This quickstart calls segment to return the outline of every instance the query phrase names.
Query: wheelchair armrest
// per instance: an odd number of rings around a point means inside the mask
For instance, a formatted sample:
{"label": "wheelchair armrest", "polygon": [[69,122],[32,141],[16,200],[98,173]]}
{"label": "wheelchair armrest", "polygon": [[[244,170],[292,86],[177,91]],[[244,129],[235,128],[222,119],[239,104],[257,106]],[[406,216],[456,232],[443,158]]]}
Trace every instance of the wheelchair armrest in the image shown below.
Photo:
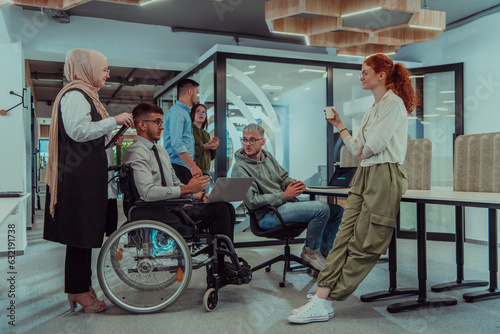
{"label": "wheelchair armrest", "polygon": [[122,167],[122,165],[110,165],[112,166],[108,166],[108,171],[117,171],[121,169]]}

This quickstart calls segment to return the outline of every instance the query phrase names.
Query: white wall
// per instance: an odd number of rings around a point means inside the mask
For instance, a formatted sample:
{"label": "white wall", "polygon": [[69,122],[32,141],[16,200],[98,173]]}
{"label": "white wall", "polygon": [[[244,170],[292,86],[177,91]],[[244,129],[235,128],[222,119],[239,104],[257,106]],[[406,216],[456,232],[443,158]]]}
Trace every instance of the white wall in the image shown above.
{"label": "white wall", "polygon": [[[30,116],[25,109],[21,105],[9,111],[6,116],[0,116],[0,191],[29,191],[26,178],[27,171],[26,146],[27,148],[26,133],[30,129],[25,126],[26,118]],[[22,95],[24,84],[24,61],[22,47],[20,43],[0,43],[0,72],[5,79],[0,80],[0,109],[8,109],[21,102],[20,98],[14,95],[9,94],[10,90],[17,94]],[[11,18],[20,12],[12,9],[8,14]],[[17,26],[8,24],[10,31],[16,31]]]}
{"label": "white wall", "polygon": [[[449,31],[445,31],[438,40],[414,45],[406,47],[398,53],[397,58],[421,61],[423,66],[428,66],[464,62],[464,134],[472,134],[494,132],[500,131],[500,66],[498,60],[500,52],[500,44],[498,38],[500,31],[498,23],[500,19],[500,11]],[[465,217],[466,238],[487,241],[487,209],[467,208]]]}

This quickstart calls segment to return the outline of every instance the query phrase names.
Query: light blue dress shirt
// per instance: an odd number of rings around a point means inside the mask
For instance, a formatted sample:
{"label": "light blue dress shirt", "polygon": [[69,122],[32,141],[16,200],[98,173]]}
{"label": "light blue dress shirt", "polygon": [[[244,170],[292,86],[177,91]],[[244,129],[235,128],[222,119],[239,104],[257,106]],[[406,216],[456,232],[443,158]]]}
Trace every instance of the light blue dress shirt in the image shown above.
{"label": "light blue dress shirt", "polygon": [[192,122],[190,116],[190,108],[181,102],[180,101],[176,101],[175,105],[170,108],[166,115],[164,125],[165,129],[164,134],[164,146],[168,153],[171,163],[183,166],[189,168],[178,155],[187,151],[193,161],[195,161],[195,142],[192,130]]}

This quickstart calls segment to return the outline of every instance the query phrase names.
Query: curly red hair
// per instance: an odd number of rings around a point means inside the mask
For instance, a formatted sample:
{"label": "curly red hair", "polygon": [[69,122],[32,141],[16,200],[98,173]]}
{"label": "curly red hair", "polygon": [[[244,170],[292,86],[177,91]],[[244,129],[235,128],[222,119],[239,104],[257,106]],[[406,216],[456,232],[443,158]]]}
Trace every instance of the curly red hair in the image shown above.
{"label": "curly red hair", "polygon": [[391,58],[384,54],[374,54],[365,60],[364,64],[371,67],[376,73],[385,72],[387,77],[386,84],[388,89],[390,89],[403,100],[406,109],[409,115],[414,110],[417,105],[418,98],[411,79],[410,78],[411,72],[401,63],[394,64]]}

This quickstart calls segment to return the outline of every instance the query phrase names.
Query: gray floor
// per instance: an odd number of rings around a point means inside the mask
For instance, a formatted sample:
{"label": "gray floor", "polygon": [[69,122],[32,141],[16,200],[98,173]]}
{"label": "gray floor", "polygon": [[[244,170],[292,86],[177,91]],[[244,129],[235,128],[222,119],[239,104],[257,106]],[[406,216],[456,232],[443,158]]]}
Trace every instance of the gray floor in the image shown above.
{"label": "gray floor", "polygon": [[[388,285],[387,263],[379,263],[349,299],[334,304],[335,318],[327,322],[304,325],[291,325],[285,320],[291,309],[306,303],[306,295],[315,291],[316,280],[303,273],[288,274],[288,285],[284,288],[278,287],[282,265],[275,265],[269,274],[262,270],[255,273],[251,284],[240,286],[228,286],[220,291],[218,309],[209,313],[204,310],[202,300],[205,289],[205,273],[204,269],[195,271],[188,290],[175,305],[160,313],[144,315],[131,315],[110,304],[106,312],[91,316],[80,311],[71,314],[62,286],[63,280],[64,246],[42,240],[43,225],[39,220],[28,233],[29,245],[25,254],[16,258],[17,279],[15,283],[16,327],[8,326],[7,298],[9,287],[7,283],[7,258],[0,259],[0,268],[4,274],[0,284],[1,308],[0,333],[200,333],[305,333],[464,333],[500,333],[500,299],[491,299],[470,304],[463,302],[462,293],[484,288],[451,291],[439,294],[430,292],[430,285],[455,280],[455,244],[443,242],[428,242],[428,298],[456,298],[459,303],[455,306],[411,311],[395,314],[388,313],[385,308],[391,301],[381,301],[370,303],[360,303],[359,296],[366,293],[386,289]],[[398,275],[399,287],[416,286],[416,242],[412,240],[398,240]],[[466,243],[466,279],[488,279],[488,251],[486,246]],[[252,249],[239,249],[238,253],[252,264],[257,264],[281,252],[282,248],[275,246]],[[299,255],[301,245],[292,245],[292,251]],[[405,297],[394,301],[411,300],[415,297]],[[96,277],[93,284],[100,294]],[[246,238],[244,233],[238,238]],[[95,250],[94,259],[99,254]]]}

